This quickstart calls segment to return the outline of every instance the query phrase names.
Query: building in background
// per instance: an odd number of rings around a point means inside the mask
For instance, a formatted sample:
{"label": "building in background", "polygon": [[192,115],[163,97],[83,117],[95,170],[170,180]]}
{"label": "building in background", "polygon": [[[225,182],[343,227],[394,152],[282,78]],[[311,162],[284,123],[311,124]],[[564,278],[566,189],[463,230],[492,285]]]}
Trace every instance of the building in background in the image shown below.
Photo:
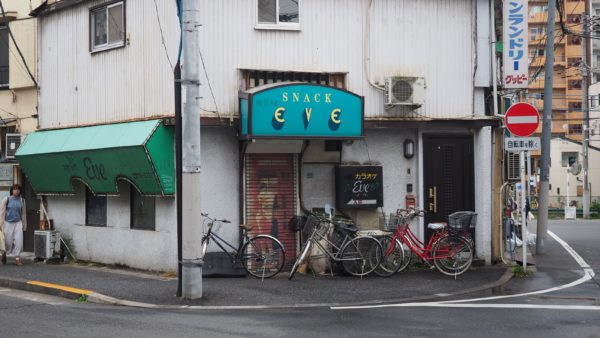
{"label": "building in background", "polygon": [[[550,194],[549,203],[549,208],[563,208],[567,206],[571,206],[582,207],[583,189],[583,172],[576,173],[566,170],[576,163],[581,163],[582,159],[582,143],[562,137],[556,137],[551,140]],[[591,202],[600,203],[600,148],[596,147],[591,144],[588,151],[589,157],[589,172],[588,177],[590,185]]]}
{"label": "building in background", "polygon": [[[16,182],[23,186],[23,195],[27,201],[27,214],[31,224],[35,225],[39,217],[39,202],[29,183],[22,173],[14,157],[16,151],[21,142],[21,138],[36,129],[38,124],[37,115],[37,31],[37,19],[30,17],[29,13],[43,1],[40,0],[3,0],[4,15],[0,14],[0,164],[0,198],[8,194],[9,186]],[[24,238],[24,250],[33,250],[33,235],[35,226],[29,226]]]}
{"label": "building in background", "polygon": [[[582,88],[583,84],[582,69],[582,37],[577,35],[582,33],[582,19],[581,15],[585,13],[585,0],[567,0],[558,2],[559,9],[556,16],[555,33],[554,68],[553,74],[552,135],[566,137],[580,142],[583,136],[582,121]],[[529,0],[529,32],[530,84],[526,95],[526,101],[531,103],[543,112],[543,98],[545,79],[545,73],[549,71],[545,69],[545,52],[547,37],[546,33],[548,14],[547,1],[535,0]],[[565,34],[563,28],[571,31],[576,34]],[[537,132],[541,134],[541,124]]]}

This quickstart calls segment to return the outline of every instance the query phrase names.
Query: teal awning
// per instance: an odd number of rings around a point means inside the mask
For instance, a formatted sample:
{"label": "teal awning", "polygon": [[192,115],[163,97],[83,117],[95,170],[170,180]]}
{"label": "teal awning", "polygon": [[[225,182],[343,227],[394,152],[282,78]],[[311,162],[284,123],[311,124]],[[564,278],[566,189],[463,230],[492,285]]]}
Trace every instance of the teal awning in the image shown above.
{"label": "teal awning", "polygon": [[15,156],[37,194],[73,194],[72,182],[76,179],[83,181],[95,194],[117,195],[117,180],[121,179],[129,181],[144,195],[173,195],[175,190],[174,145],[174,131],[172,127],[164,126],[159,119],[146,121],[33,132],[28,135],[17,151]]}

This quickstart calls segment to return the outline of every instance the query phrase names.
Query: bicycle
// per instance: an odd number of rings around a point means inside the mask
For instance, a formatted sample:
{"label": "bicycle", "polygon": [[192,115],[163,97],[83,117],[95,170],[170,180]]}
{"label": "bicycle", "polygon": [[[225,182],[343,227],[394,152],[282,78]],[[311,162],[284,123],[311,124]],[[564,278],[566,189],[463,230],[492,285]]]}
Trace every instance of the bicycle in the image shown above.
{"label": "bicycle", "polygon": [[[260,234],[250,238],[249,233],[253,227],[244,224],[240,224],[242,231],[242,240],[241,245],[237,248],[213,232],[213,227],[215,223],[232,223],[228,220],[224,219],[216,219],[209,217],[207,213],[201,213],[202,216],[208,219],[208,230],[203,236],[201,242],[201,255],[203,259],[211,239],[225,253],[229,256],[234,265],[240,262],[246,271],[251,275],[258,278],[269,278],[274,276],[280,272],[284,265],[285,261],[285,250],[283,245],[279,240],[272,236],[264,234]],[[229,249],[233,250],[231,253]]]}
{"label": "bicycle", "polygon": [[451,276],[457,276],[467,271],[471,267],[473,256],[473,248],[471,240],[461,233],[465,224],[460,222],[453,223],[454,227],[450,232],[445,222],[429,223],[428,227],[433,233],[426,245],[412,232],[409,221],[415,217],[424,217],[424,211],[415,209],[399,209],[397,213],[398,219],[398,226],[394,235],[384,236],[382,240],[385,249],[381,266],[376,270],[376,274],[387,277],[405,269],[408,265],[413,255],[417,256],[431,267],[431,262],[441,273]]}
{"label": "bicycle", "polygon": [[[302,264],[313,246],[318,247],[325,254],[312,257],[328,257],[331,262],[340,262],[344,270],[349,274],[355,276],[365,276],[373,272],[380,263],[382,256],[382,248],[380,243],[375,238],[368,236],[363,236],[353,237],[358,230],[355,226],[347,225],[343,223],[336,223],[311,213],[310,212],[304,227],[312,230],[300,254],[296,260],[287,279],[291,280],[301,264]],[[339,232],[344,234],[343,240],[339,243],[332,242],[328,237],[332,225],[333,223]],[[326,244],[321,244],[322,240]]]}

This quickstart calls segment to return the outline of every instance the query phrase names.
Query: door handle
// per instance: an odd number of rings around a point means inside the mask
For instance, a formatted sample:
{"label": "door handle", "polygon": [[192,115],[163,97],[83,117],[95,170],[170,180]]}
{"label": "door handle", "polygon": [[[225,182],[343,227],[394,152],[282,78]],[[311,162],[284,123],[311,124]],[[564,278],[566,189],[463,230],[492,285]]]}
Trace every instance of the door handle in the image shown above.
{"label": "door handle", "polygon": [[429,207],[429,211],[434,211],[432,212],[437,213],[437,188],[435,185],[433,188],[429,188],[429,198],[434,200],[433,201],[432,203],[430,200]]}

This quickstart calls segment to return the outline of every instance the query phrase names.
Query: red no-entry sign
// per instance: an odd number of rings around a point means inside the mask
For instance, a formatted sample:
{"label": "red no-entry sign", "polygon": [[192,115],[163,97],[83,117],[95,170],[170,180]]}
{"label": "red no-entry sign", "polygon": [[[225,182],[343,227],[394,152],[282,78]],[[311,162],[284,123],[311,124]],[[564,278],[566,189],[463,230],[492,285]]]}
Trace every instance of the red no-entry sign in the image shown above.
{"label": "red no-entry sign", "polygon": [[509,108],[505,116],[505,124],[509,131],[514,135],[524,137],[529,136],[535,132],[539,125],[540,119],[539,114],[536,108],[530,104],[526,103],[516,103]]}

